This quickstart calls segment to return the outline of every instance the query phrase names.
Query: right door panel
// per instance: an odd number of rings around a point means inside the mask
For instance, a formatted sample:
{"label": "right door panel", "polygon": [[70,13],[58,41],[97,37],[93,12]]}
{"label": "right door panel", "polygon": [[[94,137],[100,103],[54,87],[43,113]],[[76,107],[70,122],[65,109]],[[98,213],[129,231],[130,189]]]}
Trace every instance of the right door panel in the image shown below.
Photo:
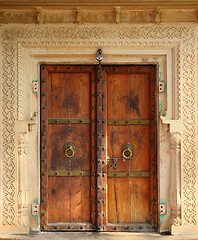
{"label": "right door panel", "polygon": [[156,159],[156,66],[106,66],[105,69],[107,80],[107,178],[107,191],[108,199],[107,203],[108,207],[107,218],[107,230],[111,231],[114,230],[122,231],[131,230],[145,230],[147,231],[156,230],[157,226],[157,181],[156,172],[157,168]]}

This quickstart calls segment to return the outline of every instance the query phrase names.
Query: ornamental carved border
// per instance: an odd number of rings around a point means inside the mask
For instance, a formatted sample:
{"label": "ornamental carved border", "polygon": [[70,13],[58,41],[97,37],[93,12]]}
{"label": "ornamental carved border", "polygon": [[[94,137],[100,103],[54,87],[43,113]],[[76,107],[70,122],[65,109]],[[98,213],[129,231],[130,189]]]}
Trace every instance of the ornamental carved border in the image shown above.
{"label": "ornamental carved border", "polygon": [[[15,146],[14,137],[15,134],[14,129],[16,119],[23,119],[23,68],[22,64],[23,60],[23,49],[34,48],[77,47],[93,47],[97,46],[114,47],[130,47],[151,48],[156,47],[160,49],[164,49],[169,48],[174,49],[175,73],[175,84],[174,88],[175,94],[175,119],[182,117],[184,129],[182,137],[182,169],[183,215],[182,224],[197,224],[196,219],[196,190],[195,186],[196,178],[196,168],[195,164],[196,158],[196,108],[196,91],[195,87],[196,57],[196,43],[195,28],[186,26],[132,26],[101,26],[49,25],[30,26],[2,26],[3,53],[3,106],[2,110],[3,120],[3,164],[2,168],[3,172],[3,224],[15,225],[15,214],[14,209],[16,196],[15,182],[16,180],[14,176],[16,171],[14,150]],[[15,92],[17,92],[17,109],[15,109]],[[17,69],[17,81],[15,78],[15,69]],[[181,100],[180,87],[182,92],[182,98]],[[179,106],[182,101],[182,107]],[[16,57],[17,63],[14,62]]]}

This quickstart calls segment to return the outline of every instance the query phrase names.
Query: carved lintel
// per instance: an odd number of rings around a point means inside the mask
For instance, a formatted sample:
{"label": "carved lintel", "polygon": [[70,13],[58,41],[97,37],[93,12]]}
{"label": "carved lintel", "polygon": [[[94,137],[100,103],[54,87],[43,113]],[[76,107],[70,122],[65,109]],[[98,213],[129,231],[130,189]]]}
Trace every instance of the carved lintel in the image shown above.
{"label": "carved lintel", "polygon": [[120,23],[120,22],[121,8],[119,7],[115,7],[115,22],[116,24]]}
{"label": "carved lintel", "polygon": [[36,23],[41,24],[43,23],[43,15],[42,8],[40,7],[36,7]]}
{"label": "carved lintel", "polygon": [[81,24],[81,8],[79,7],[77,7],[76,10],[75,22],[79,24],[80,22]]}
{"label": "carved lintel", "polygon": [[155,23],[160,23],[161,21],[161,9],[157,7],[155,9]]}

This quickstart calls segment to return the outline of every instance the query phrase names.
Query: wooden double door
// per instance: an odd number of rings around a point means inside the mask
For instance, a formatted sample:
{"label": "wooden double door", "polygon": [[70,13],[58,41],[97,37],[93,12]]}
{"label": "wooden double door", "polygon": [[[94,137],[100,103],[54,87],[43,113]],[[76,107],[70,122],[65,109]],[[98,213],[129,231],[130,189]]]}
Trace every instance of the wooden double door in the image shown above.
{"label": "wooden double door", "polygon": [[135,65],[102,65],[100,73],[97,65],[41,65],[41,72],[41,229],[45,231],[157,231],[157,179],[156,144],[156,65],[145,65],[141,66]]}

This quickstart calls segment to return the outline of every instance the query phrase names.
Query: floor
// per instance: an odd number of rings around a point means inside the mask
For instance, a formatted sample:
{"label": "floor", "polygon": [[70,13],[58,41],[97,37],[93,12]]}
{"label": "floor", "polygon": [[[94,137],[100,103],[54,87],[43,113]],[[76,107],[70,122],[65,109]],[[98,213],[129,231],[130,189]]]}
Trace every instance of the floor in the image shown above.
{"label": "floor", "polygon": [[187,235],[178,235],[176,236],[166,235],[143,233],[110,233],[112,232],[104,233],[67,233],[63,232],[55,233],[49,233],[45,232],[45,233],[32,234],[26,235],[14,235],[10,236],[6,235],[0,235],[0,239],[12,239],[17,240],[24,239],[31,240],[29,239],[36,240],[42,240],[46,239],[47,240],[54,239],[63,240],[61,239],[68,240],[98,240],[152,240],[183,240],[194,239],[198,240],[198,235]]}

